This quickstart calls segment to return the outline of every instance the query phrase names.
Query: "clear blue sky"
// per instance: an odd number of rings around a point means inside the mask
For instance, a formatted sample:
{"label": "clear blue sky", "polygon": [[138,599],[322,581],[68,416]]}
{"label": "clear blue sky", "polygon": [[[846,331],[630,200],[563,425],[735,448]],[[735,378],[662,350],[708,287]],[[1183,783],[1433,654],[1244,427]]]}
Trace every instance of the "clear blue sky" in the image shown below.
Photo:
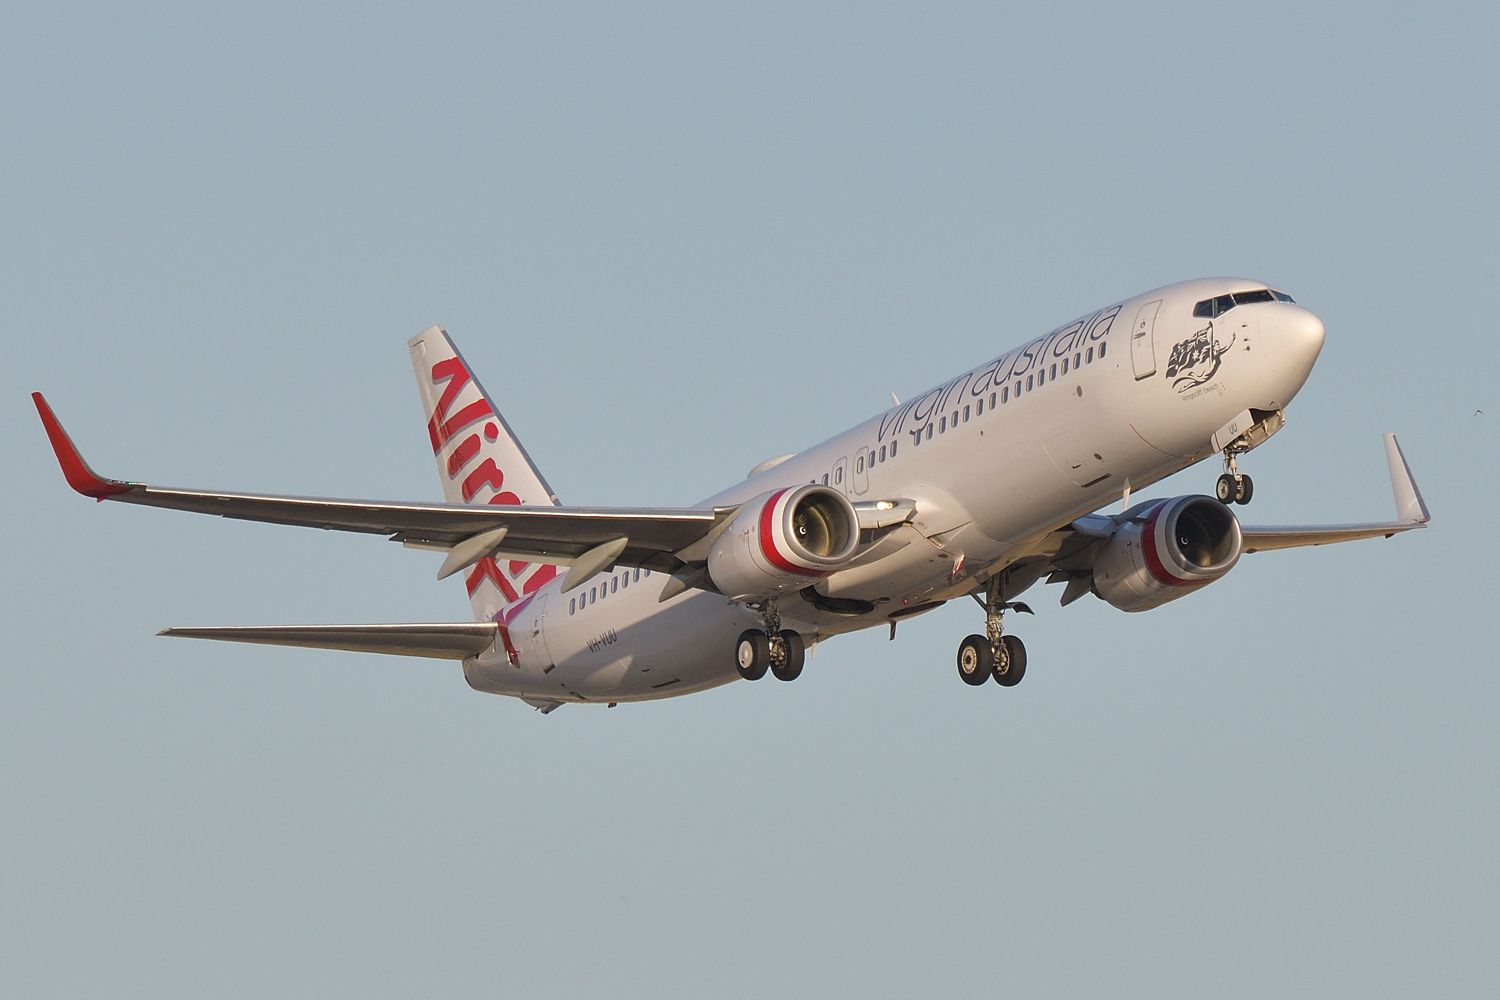
{"label": "clear blue sky", "polygon": [[[1499,355],[1494,324],[1499,15],[1491,4],[1031,5],[1009,14],[986,5],[569,5],[400,7],[260,4],[13,7],[0,37],[0,300],[9,351],[0,371],[6,543],[0,611],[0,992],[16,996],[986,996],[1493,996],[1500,981],[1500,777],[1493,636]],[[437,557],[370,539],[90,503],[66,491],[25,393],[42,388],[101,472],[165,484],[404,499],[439,495],[403,343],[431,322],[448,326],[566,502],[686,504],[735,480],[762,458],[799,448],[1085,310],[1171,280],[1217,273],[1254,274],[1289,290],[1326,320],[1328,345],[1283,434],[1250,458],[1257,522],[1385,518],[1390,505],[1378,434],[1397,430],[1439,523],[1397,541],[1247,557],[1227,580],[1157,613],[1128,617],[1092,600],[1059,610],[1056,587],[1031,593],[1029,678],[1015,691],[961,685],[952,658],[978,611],[958,603],[904,626],[895,644],[874,632],[824,645],[797,684],[737,685],[684,700],[538,716],[519,703],[471,693],[451,664],[169,641],[152,633],[171,624],[462,619],[461,585],[433,582]],[[1205,492],[1218,469],[1203,465],[1163,489]]]}

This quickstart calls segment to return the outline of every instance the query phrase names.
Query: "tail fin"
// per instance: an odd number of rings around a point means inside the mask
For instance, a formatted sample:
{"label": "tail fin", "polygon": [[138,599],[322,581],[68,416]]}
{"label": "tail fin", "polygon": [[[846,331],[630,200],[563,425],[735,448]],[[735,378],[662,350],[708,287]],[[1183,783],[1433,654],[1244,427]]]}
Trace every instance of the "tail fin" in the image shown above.
{"label": "tail fin", "polygon": [[[556,505],[557,498],[444,330],[435,325],[409,341],[409,349],[445,499],[450,503]],[[484,558],[465,577],[476,620],[508,622],[534,592],[557,575],[556,566]]]}

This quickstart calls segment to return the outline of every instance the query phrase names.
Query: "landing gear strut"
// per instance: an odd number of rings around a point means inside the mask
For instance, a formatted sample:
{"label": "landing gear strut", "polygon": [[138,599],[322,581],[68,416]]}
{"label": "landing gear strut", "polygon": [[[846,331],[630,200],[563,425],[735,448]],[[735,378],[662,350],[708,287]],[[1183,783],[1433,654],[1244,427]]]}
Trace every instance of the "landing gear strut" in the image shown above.
{"label": "landing gear strut", "polygon": [[740,634],[736,644],[736,666],[740,675],[746,680],[759,680],[769,671],[780,681],[794,681],[802,672],[805,656],[805,642],[798,632],[781,629],[781,619],[774,600],[769,600],[759,607],[765,629],[749,629]]}
{"label": "landing gear strut", "polygon": [[968,684],[978,686],[993,678],[1000,686],[1013,687],[1023,679],[1026,667],[1026,648],[1017,636],[1003,634],[1003,614],[1008,609],[1030,614],[1032,609],[1019,602],[1005,602],[999,580],[991,580],[982,601],[975,595],[986,611],[986,634],[967,636],[960,645],[957,658],[959,676]]}
{"label": "landing gear strut", "polygon": [[1237,458],[1241,452],[1232,446],[1224,451],[1225,471],[1218,479],[1216,485],[1216,497],[1222,503],[1248,504],[1253,496],[1253,482],[1249,474],[1241,474],[1238,470]]}

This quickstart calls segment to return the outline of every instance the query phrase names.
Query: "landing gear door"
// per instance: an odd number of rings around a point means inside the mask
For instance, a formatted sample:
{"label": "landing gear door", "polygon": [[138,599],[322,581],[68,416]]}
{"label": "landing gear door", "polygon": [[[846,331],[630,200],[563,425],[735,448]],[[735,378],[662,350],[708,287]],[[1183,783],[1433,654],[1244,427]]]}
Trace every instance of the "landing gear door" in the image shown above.
{"label": "landing gear door", "polygon": [[1163,300],[1158,299],[1145,304],[1138,310],[1131,335],[1131,351],[1135,377],[1138,381],[1153,375],[1157,370],[1154,345],[1154,329],[1157,315]]}

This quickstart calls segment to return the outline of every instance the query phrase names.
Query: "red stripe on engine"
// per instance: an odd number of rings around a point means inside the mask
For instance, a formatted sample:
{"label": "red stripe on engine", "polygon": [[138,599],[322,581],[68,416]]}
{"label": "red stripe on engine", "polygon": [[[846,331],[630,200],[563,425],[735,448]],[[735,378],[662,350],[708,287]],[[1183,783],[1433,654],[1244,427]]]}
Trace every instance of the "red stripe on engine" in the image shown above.
{"label": "red stripe on engine", "polygon": [[819,577],[826,575],[823,571],[801,567],[789,561],[775,546],[773,529],[774,521],[774,511],[782,496],[787,493],[789,488],[784,488],[771,496],[764,505],[760,514],[759,529],[761,551],[767,560],[774,566],[783,571],[805,576]]}
{"label": "red stripe on engine", "polygon": [[1155,578],[1164,585],[1180,587],[1191,587],[1200,586],[1211,581],[1205,580],[1190,580],[1176,576],[1165,565],[1157,549],[1156,529],[1159,517],[1171,501],[1163,501],[1152,513],[1146,525],[1143,541],[1143,551],[1148,569]]}

